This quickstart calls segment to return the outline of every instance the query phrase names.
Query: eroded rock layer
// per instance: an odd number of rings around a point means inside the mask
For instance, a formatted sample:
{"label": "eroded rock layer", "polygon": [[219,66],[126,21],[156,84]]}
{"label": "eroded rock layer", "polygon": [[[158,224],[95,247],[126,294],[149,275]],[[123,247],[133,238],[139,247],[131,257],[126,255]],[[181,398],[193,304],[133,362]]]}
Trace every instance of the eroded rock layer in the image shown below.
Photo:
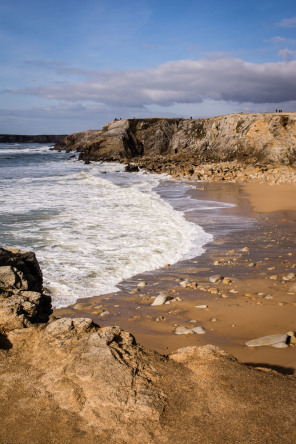
{"label": "eroded rock layer", "polygon": [[106,124],[101,131],[88,131],[71,135],[65,138],[56,148],[62,150],[81,150],[80,159],[88,161],[104,160],[108,161],[113,160],[121,161],[142,157],[164,156],[173,159],[176,155],[178,160],[186,160],[193,164],[237,161],[253,165],[257,163],[277,165],[295,165],[296,157],[296,113],[277,113],[247,114],[242,113],[211,118],[195,119],[171,119],[161,118],[120,120]]}
{"label": "eroded rock layer", "polygon": [[[28,322],[23,324],[7,320],[1,325],[0,358],[0,442],[19,444],[26,443],[152,443],[234,443],[290,443],[295,441],[296,435],[294,408],[296,400],[295,378],[270,371],[248,367],[215,346],[187,347],[167,356],[145,350],[136,343],[133,336],[117,327],[100,327],[87,318],[69,318],[53,319],[47,323],[33,323],[28,316]],[[3,259],[0,266],[3,290],[1,300],[8,299],[18,307],[20,302],[13,295],[30,290],[28,274],[23,265],[28,257],[35,263],[34,257],[27,253],[2,250]],[[41,283],[40,270],[36,267],[32,275],[38,288]],[[37,312],[42,303],[42,298],[36,300]],[[0,310],[0,319],[4,312]]]}

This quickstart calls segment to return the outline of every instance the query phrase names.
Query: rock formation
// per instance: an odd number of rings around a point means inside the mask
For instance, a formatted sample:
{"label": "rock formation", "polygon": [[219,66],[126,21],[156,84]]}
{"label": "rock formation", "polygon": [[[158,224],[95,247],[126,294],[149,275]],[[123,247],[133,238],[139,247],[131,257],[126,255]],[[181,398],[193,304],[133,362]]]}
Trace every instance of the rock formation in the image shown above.
{"label": "rock formation", "polygon": [[0,331],[8,331],[17,328],[28,327],[34,323],[47,322],[50,314],[52,313],[50,297],[43,294],[42,289],[42,274],[38,263],[35,254],[31,252],[22,252],[17,249],[7,250],[0,248]]}
{"label": "rock formation", "polygon": [[[132,336],[118,327],[100,327],[87,318],[64,318],[52,320],[48,323],[35,323],[45,320],[26,313],[24,323],[15,321],[17,315],[1,323],[0,350],[0,442],[18,444],[29,443],[115,443],[193,443],[199,442],[216,443],[279,443],[292,443],[296,438],[294,407],[296,401],[295,378],[264,369],[251,368],[238,362],[235,358],[214,346],[190,347],[178,350],[170,356],[164,356],[144,349],[137,344]],[[2,250],[0,269],[1,279],[1,301],[11,300],[10,309],[15,304],[17,312],[22,305],[19,294],[41,289],[41,276],[33,254]],[[41,297],[35,300],[38,313],[45,313]],[[0,310],[0,319],[3,320],[3,309]]]}
{"label": "rock formation", "polygon": [[130,160],[136,158],[153,158],[153,156],[162,156],[162,160],[170,159],[187,160],[194,166],[204,163],[237,161],[253,165],[257,163],[277,165],[295,165],[296,159],[296,113],[276,113],[248,114],[241,113],[211,118],[195,119],[171,119],[161,118],[120,120],[106,124],[101,131],[88,131],[71,135],[66,138],[55,148],[61,150],[81,150],[80,159],[90,161],[102,160],[109,161],[114,160],[119,161]]}
{"label": "rock formation", "polygon": [[67,136],[65,135],[18,135],[0,134],[0,143],[34,143],[49,144],[47,143],[55,144],[60,142]]}

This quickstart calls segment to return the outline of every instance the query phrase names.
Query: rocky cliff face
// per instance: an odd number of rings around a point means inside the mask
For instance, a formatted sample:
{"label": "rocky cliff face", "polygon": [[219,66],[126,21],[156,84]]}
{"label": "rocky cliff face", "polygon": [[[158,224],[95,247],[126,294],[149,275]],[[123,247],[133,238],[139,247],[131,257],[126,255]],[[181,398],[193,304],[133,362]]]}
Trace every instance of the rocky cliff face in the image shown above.
{"label": "rocky cliff face", "polygon": [[[0,308],[1,327],[0,332],[0,443],[64,443],[152,444],[177,442],[192,444],[198,442],[219,443],[223,442],[258,443],[264,442],[289,444],[296,439],[294,411],[296,399],[295,378],[281,375],[273,371],[256,369],[241,364],[236,359],[214,346],[182,348],[168,357],[145,350],[137,344],[132,336],[118,327],[100,327],[87,318],[69,318],[53,319],[48,323],[35,323],[45,320],[33,314],[28,304],[35,303],[36,313],[44,313],[44,302],[40,296],[23,302],[22,297],[41,289],[42,279],[34,254],[2,249],[0,269],[1,283],[1,302],[10,302]],[[19,320],[18,310],[25,310],[26,323]],[[12,317],[6,316],[7,309],[11,310]]]}
{"label": "rocky cliff face", "polygon": [[176,157],[189,160],[196,164],[211,162],[239,161],[249,164],[254,164],[295,165],[296,161],[296,113],[252,114],[245,114],[241,113],[212,118],[202,119],[167,119],[163,118],[141,119],[132,119],[116,121],[106,124],[101,131],[78,133],[67,137],[62,143],[57,145],[55,149],[81,150],[80,158],[87,161],[106,160],[128,160],[140,157],[151,157],[160,155],[166,158]]}

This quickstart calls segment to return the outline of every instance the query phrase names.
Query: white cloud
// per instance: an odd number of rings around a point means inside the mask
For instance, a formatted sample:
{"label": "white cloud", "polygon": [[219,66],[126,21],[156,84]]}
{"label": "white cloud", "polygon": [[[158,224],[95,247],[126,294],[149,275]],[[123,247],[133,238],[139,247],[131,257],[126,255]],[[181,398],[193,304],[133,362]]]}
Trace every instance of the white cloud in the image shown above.
{"label": "white cloud", "polygon": [[292,60],[296,55],[296,51],[293,51],[287,48],[284,48],[278,51],[279,58],[280,57],[286,61]]}
{"label": "white cloud", "polygon": [[[198,60],[182,60],[169,62],[154,69],[115,71],[100,71],[92,73],[92,77],[83,82],[49,85],[48,86],[9,91],[18,94],[28,94],[45,98],[73,102],[94,102],[113,107],[143,107],[147,105],[156,104],[163,106],[169,106],[175,103],[200,103],[206,100],[211,100],[255,103],[272,103],[283,102],[296,99],[296,60],[264,64],[249,63],[239,59],[218,57]],[[287,51],[280,56],[291,56]]]}
{"label": "white cloud", "polygon": [[281,27],[289,28],[292,27],[296,27],[296,17],[292,17],[290,18],[286,18],[281,20],[277,25]]}

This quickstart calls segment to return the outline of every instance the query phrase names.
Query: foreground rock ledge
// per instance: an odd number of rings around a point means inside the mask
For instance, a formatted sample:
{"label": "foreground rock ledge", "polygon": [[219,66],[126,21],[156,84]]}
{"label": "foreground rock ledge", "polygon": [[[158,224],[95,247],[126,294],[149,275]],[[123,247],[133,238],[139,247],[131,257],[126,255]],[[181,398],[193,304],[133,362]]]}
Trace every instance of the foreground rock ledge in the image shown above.
{"label": "foreground rock ledge", "polygon": [[[87,318],[63,318],[48,322],[29,322],[14,327],[2,322],[2,312],[0,308],[1,333],[0,364],[0,415],[1,419],[0,442],[11,443],[122,443],[234,443],[290,443],[295,441],[296,435],[294,408],[296,400],[295,378],[269,371],[252,368],[238,362],[235,358],[214,346],[182,348],[168,357],[148,351],[137,345],[133,336],[117,327],[100,328]],[[1,300],[7,299],[7,281],[5,290],[0,289]],[[18,266],[14,264],[15,272],[20,272]]]}

